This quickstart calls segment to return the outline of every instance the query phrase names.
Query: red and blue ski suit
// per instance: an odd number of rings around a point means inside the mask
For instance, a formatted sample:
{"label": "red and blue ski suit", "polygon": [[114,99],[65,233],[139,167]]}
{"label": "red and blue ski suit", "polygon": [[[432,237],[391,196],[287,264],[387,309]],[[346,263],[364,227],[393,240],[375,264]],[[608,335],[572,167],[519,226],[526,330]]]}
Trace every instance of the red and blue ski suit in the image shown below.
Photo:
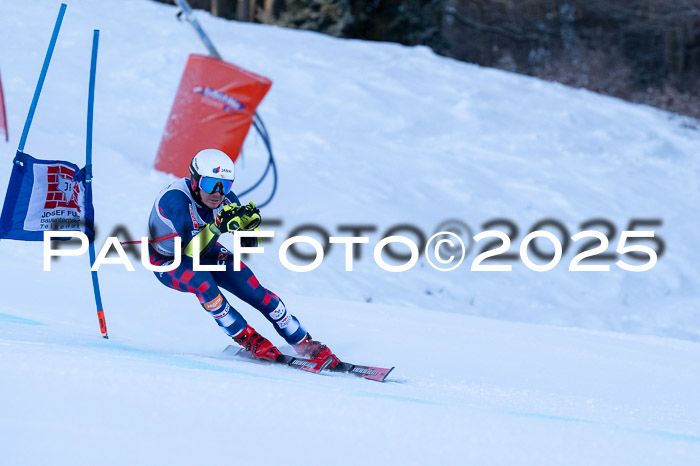
{"label": "red and blue ski suit", "polygon": [[[271,322],[279,335],[292,345],[300,343],[307,333],[297,318],[287,311],[283,302],[275,293],[262,286],[250,268],[241,262],[241,271],[234,271],[233,254],[216,242],[210,249],[200,256],[201,265],[225,265],[225,271],[193,271],[193,259],[183,254],[181,264],[171,272],[154,272],[159,281],[169,288],[195,294],[203,308],[213,316],[219,326],[230,336],[237,336],[247,325],[246,320],[227,300],[221,291],[223,289],[233,294],[259,311]],[[155,202],[149,220],[149,235],[151,239],[157,239],[176,233],[181,237],[183,245],[187,245],[198,232],[211,222],[225,204],[234,203],[241,205],[235,193],[229,193],[219,208],[211,209],[197,202],[191,192],[189,179],[184,178],[174,182],[161,192]],[[152,242],[150,250],[150,263],[160,266],[171,264],[174,260],[174,239]]]}

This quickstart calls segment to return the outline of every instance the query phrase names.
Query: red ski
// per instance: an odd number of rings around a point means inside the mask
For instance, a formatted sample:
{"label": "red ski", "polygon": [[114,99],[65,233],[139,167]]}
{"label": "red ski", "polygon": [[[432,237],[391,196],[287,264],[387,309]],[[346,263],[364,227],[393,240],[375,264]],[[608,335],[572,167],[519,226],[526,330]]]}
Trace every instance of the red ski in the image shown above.
{"label": "red ski", "polygon": [[276,364],[285,365],[292,368],[313,373],[319,373],[324,369],[332,362],[331,357],[324,361],[291,356],[282,354],[274,361],[267,360],[254,357],[247,350],[231,345],[229,345],[223,352],[239,359],[262,364]]}
{"label": "red ski", "polygon": [[230,344],[223,352],[236,358],[250,362],[267,365],[272,364],[282,364],[292,368],[314,373],[319,373],[325,369],[332,372],[346,373],[370,380],[381,382],[385,382],[387,377],[394,367],[388,368],[384,368],[371,366],[357,365],[345,362],[340,362],[334,367],[330,367],[331,357],[324,361],[291,356],[283,354],[279,357],[277,361],[272,361],[256,358],[244,349]]}
{"label": "red ski", "polygon": [[345,362],[340,362],[334,368],[328,367],[327,369],[334,372],[348,373],[356,376],[375,381],[384,382],[389,374],[395,367],[388,368],[384,368],[369,366],[357,365]]}

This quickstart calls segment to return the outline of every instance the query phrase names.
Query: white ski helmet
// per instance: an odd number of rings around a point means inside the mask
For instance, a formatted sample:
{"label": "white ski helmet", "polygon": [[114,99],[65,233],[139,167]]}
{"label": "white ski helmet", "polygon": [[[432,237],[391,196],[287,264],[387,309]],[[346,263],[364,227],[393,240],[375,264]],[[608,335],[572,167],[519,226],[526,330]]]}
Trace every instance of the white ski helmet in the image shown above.
{"label": "white ski helmet", "polygon": [[[202,178],[229,181],[223,184],[228,187],[223,194],[227,194],[235,177],[235,172],[234,163],[227,154],[220,150],[216,149],[204,149],[196,154],[192,160],[189,167],[192,189],[195,193],[200,187]],[[206,188],[205,191],[210,192]]]}

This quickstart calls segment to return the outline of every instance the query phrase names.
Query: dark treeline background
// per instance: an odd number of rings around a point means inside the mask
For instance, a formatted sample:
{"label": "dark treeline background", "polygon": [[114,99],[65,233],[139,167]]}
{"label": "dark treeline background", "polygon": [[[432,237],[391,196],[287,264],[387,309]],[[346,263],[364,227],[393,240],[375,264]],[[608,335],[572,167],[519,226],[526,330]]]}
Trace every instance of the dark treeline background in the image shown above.
{"label": "dark treeline background", "polygon": [[216,16],[320,32],[339,37],[396,42],[407,45],[427,45],[439,54],[480,65],[494,67],[556,81],[637,102],[645,103],[678,113],[700,118],[700,0],[284,0],[189,0],[192,7],[209,10]]}

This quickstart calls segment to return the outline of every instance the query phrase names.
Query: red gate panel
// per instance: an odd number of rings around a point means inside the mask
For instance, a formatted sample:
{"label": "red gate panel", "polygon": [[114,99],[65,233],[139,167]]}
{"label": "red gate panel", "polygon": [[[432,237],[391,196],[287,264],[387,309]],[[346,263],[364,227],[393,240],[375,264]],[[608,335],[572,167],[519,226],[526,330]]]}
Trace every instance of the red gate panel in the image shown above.
{"label": "red gate panel", "polygon": [[215,148],[225,152],[235,161],[240,153],[243,143],[251,125],[255,110],[273,84],[269,79],[224,61],[203,55],[191,54],[188,60],[171,110],[154,165],[157,170],[183,177],[189,175],[188,167],[193,156],[202,149]]}

